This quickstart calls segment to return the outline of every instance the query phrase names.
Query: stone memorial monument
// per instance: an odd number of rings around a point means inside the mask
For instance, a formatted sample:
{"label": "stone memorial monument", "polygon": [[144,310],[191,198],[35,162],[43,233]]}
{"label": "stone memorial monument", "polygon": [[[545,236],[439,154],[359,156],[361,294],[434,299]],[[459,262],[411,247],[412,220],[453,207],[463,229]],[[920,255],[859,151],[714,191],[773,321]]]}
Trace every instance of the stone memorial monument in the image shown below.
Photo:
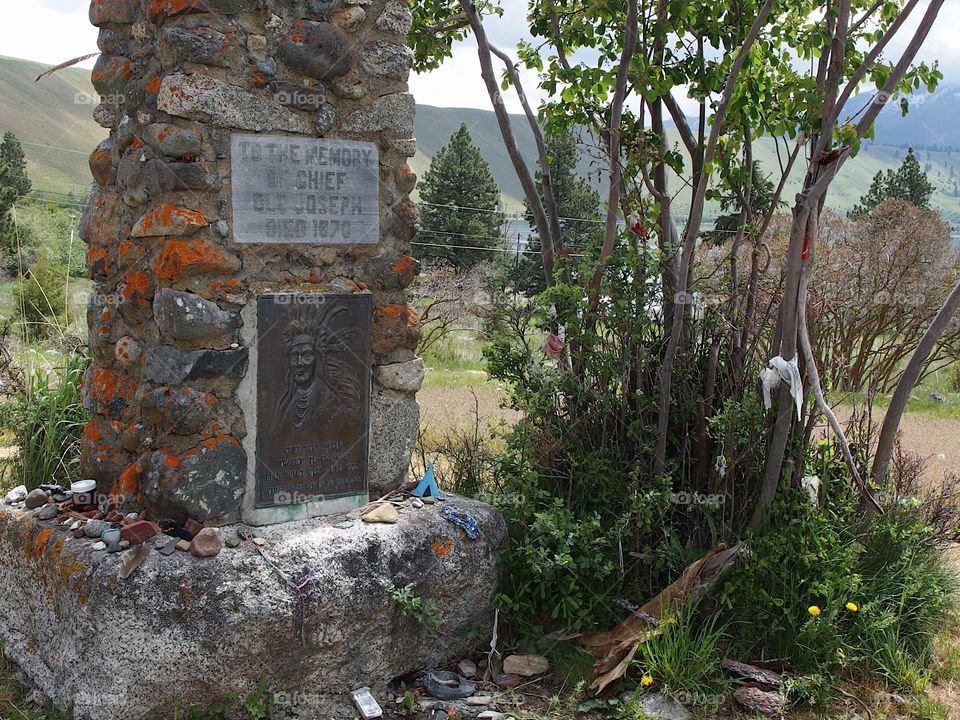
{"label": "stone memorial monument", "polygon": [[[157,718],[169,716],[172,707],[209,704],[264,681],[298,711],[350,718],[348,691],[365,684],[381,694],[390,678],[447,660],[466,649],[466,636],[489,633],[504,527],[501,516],[484,504],[454,497],[446,502],[476,520],[481,536],[472,540],[435,505],[402,507],[396,525],[360,523],[356,511],[404,482],[418,425],[417,393],[425,370],[416,355],[417,319],[403,292],[419,270],[408,249],[416,227],[412,173],[414,101],[406,86],[413,55],[404,43],[411,19],[405,0],[91,0],[90,21],[100,29],[93,83],[102,100],[93,116],[110,134],[89,157],[96,185],[80,227],[94,288],[88,308],[90,366],[83,380],[84,403],[92,415],[82,437],[82,474],[97,483],[101,505],[82,515],[61,504],[43,516],[5,507],[0,512],[0,629],[4,648],[45,695],[72,708],[76,718]],[[437,633],[427,633],[395,603],[388,589],[412,584],[417,594],[435,601]],[[132,545],[154,543],[164,553],[145,551],[128,578],[119,553],[100,548],[117,527]],[[171,554],[178,538],[198,536],[245,537],[239,548]]]}

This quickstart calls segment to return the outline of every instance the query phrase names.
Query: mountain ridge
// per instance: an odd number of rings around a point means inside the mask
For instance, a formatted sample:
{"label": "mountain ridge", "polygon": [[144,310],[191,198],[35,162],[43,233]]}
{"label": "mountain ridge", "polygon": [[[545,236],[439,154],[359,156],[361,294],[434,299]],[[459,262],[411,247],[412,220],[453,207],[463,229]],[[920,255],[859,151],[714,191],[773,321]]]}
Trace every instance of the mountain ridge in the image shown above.
{"label": "mountain ridge", "polygon": [[[108,133],[92,120],[95,93],[89,80],[89,70],[67,68],[34,83],[34,78],[47,68],[40,63],[0,55],[0,112],[0,131],[12,130],[22,141],[35,190],[85,196],[92,182],[87,161],[88,155]],[[927,169],[937,189],[932,204],[954,223],[960,222],[960,136],[952,129],[960,110],[960,89],[944,88],[932,95],[913,98],[910,115],[901,119],[898,106],[883,110],[876,126],[876,140],[864,144],[859,156],[847,162],[831,188],[828,205],[840,213],[850,209],[867,190],[874,173],[898,166],[909,145],[915,147],[922,166]],[[480,147],[502,191],[505,207],[513,211],[522,210],[522,193],[512,163],[504,147],[494,114],[488,110],[418,105],[416,122],[417,154],[410,160],[414,171],[422,175],[433,156],[462,122],[467,124],[475,143]],[[532,168],[536,157],[536,145],[524,116],[512,115],[513,127],[521,153]],[[777,156],[771,140],[758,141],[754,154],[769,173],[777,168]],[[783,196],[788,199],[799,189],[803,167],[796,168]],[[682,196],[677,204],[679,213],[685,208]],[[671,141],[678,142],[674,130]],[[675,178],[672,187],[680,187]]]}

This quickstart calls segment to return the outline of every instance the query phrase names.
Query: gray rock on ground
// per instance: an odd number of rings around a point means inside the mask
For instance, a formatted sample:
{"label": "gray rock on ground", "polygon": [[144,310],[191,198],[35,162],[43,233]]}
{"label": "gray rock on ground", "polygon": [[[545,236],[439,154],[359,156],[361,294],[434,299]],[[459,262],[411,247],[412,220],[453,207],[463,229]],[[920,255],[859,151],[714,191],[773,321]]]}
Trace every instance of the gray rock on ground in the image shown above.
{"label": "gray rock on ground", "polygon": [[638,702],[645,716],[653,720],[693,720],[693,715],[685,707],[675,700],[660,693],[648,693],[641,696]]}

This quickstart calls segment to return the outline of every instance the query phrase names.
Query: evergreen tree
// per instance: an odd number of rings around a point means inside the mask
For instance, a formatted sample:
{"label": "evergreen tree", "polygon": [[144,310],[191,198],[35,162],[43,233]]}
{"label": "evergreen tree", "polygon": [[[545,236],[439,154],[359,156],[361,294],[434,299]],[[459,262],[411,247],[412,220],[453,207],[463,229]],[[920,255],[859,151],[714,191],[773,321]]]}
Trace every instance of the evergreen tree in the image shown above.
{"label": "evergreen tree", "polygon": [[500,192],[488,165],[477,146],[473,143],[466,125],[462,124],[452,136],[449,143],[436,153],[420,185],[421,215],[421,233],[417,239],[434,246],[418,246],[419,257],[441,259],[460,269],[465,269],[482,260],[489,259],[490,254],[479,249],[497,246],[503,233],[504,216],[500,209]]}
{"label": "evergreen tree", "polygon": [[18,198],[25,195],[31,190],[31,183],[26,170],[26,163],[24,153],[20,141],[13,133],[8,131],[4,135],[0,147],[0,186],[14,188]]}
{"label": "evergreen tree", "polygon": [[3,181],[10,172],[8,164],[0,158],[0,270],[6,273],[13,273],[16,269],[17,256],[16,247],[16,228],[12,213],[12,209],[18,198],[16,187],[5,185]]}
{"label": "evergreen tree", "polygon": [[[553,192],[560,218],[561,236],[569,252],[576,253],[593,244],[599,246],[603,233],[601,202],[599,194],[586,179],[579,176],[577,170],[579,155],[576,138],[570,133],[548,139],[547,148]],[[515,287],[524,293],[535,294],[545,289],[540,237],[534,232],[529,238],[526,247],[527,252],[522,255],[516,271]],[[542,173],[537,170],[536,181],[542,197]],[[526,217],[529,224],[534,227],[533,217],[527,203]]]}
{"label": "evergreen tree", "polygon": [[[763,172],[760,161],[753,160],[752,177],[748,177],[744,167],[739,167],[736,172],[722,171],[722,178],[729,188],[740,188],[743,193],[750,186],[750,204],[754,218],[765,215],[771,211],[775,196],[776,189],[769,175]],[[703,239],[719,245],[731,240],[740,228],[743,205],[738,194],[734,190],[720,196],[721,214],[717,217],[713,229],[702,233]],[[748,227],[745,237],[752,241],[753,237]],[[777,206],[784,205],[782,201]]]}
{"label": "evergreen tree", "polygon": [[874,176],[867,194],[861,197],[860,203],[850,211],[849,216],[856,219],[865,217],[878,205],[889,199],[907,200],[919,208],[929,209],[929,202],[935,187],[929,180],[926,173],[922,170],[912,148],[910,148],[900,167],[895,171],[889,169],[884,172],[879,172]]}

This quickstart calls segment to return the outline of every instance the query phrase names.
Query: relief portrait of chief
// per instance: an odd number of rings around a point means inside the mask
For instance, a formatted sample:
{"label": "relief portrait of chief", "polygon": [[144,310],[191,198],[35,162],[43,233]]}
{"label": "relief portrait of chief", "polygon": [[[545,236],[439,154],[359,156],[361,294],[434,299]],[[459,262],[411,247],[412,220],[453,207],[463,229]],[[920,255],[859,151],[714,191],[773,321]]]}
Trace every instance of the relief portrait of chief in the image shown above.
{"label": "relief portrait of chief", "polygon": [[297,430],[305,427],[328,426],[344,414],[352,414],[361,410],[365,392],[355,367],[359,358],[355,357],[353,347],[360,332],[357,327],[342,323],[352,312],[348,306],[319,303],[308,303],[291,308],[291,315],[283,333],[285,367],[275,369],[285,374],[284,388],[276,404],[274,419],[276,432],[286,429]]}

